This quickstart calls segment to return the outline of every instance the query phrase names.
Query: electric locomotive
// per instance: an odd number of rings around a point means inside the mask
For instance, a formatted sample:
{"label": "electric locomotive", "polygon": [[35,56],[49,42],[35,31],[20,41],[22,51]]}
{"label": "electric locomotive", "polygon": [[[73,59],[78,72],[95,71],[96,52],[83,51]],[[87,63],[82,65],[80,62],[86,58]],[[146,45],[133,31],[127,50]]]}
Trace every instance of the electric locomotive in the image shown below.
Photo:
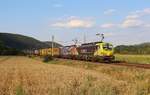
{"label": "electric locomotive", "polygon": [[83,59],[84,60],[100,60],[107,61],[111,61],[115,59],[114,54],[114,52],[113,45],[109,43],[101,42],[91,42],[93,43],[88,43],[82,44],[82,45],[78,47],[79,58]]}

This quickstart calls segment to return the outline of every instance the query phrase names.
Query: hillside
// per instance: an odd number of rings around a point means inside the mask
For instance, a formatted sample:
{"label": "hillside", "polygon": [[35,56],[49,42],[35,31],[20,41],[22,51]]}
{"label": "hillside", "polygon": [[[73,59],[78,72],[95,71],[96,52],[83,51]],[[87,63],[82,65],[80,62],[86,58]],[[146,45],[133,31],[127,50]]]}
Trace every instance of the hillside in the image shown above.
{"label": "hillside", "polygon": [[148,42],[146,43],[145,43],[134,45],[120,45],[116,47],[115,46],[115,51],[116,53],[125,54],[150,54],[150,43]]}
{"label": "hillside", "polygon": [[[54,42],[53,47],[61,47],[63,45],[56,43],[55,44]],[[52,42],[48,41],[47,41],[43,42],[48,45],[50,45],[51,48]]]}
{"label": "hillside", "polygon": [[[21,35],[17,34],[4,33],[0,33],[0,47],[11,48],[19,50],[29,49],[33,49],[46,48],[51,46],[51,43],[49,44],[46,43],[35,39],[31,37]],[[56,43],[57,48],[59,46],[61,45]]]}

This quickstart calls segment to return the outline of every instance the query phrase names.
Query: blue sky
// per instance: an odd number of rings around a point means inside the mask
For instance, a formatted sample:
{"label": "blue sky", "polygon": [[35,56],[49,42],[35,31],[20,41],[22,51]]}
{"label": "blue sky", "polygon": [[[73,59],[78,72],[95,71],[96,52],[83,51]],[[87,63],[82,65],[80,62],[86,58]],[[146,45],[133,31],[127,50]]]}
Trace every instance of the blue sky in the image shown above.
{"label": "blue sky", "polygon": [[0,32],[14,33],[21,34],[33,37],[43,41],[51,40],[51,36],[55,34],[55,41],[59,42],[65,45],[72,44],[72,39],[78,38],[80,44],[81,42],[82,44],[84,35],[86,35],[86,42],[97,41],[99,40],[99,37],[96,37],[96,33],[105,33],[105,41],[110,42],[116,45],[121,44],[134,44],[144,42],[150,42],[150,1],[148,0],[0,0]]}

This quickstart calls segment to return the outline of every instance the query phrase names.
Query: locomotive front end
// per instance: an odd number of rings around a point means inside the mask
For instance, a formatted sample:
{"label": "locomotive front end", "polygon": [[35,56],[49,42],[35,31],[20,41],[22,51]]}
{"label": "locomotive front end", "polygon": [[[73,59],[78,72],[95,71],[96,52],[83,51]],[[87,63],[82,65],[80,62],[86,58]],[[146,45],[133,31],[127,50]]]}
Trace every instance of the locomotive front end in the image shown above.
{"label": "locomotive front end", "polygon": [[115,58],[114,53],[114,49],[112,44],[108,43],[101,42],[103,43],[98,43],[97,46],[98,48],[94,55],[96,56],[100,56],[104,61],[113,61]]}

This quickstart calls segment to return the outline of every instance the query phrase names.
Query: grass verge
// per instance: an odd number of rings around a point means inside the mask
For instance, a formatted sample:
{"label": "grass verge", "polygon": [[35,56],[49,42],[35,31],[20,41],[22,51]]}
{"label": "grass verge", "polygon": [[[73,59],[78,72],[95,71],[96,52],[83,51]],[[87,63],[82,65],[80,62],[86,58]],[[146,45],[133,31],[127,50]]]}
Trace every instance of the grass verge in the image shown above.
{"label": "grass verge", "polygon": [[128,63],[132,63],[143,64],[150,64],[150,55],[125,55],[117,54],[115,55],[116,59],[116,60],[120,61],[124,61]]}

